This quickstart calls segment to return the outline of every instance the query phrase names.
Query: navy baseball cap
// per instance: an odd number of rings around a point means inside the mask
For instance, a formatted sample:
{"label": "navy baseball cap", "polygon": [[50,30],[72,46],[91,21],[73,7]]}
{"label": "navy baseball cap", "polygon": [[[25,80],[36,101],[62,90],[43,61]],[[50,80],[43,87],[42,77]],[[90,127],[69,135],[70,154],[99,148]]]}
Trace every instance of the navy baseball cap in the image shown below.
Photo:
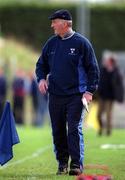
{"label": "navy baseball cap", "polygon": [[64,9],[60,9],[62,10],[55,11],[49,18],[51,20],[58,19],[71,20],[72,20],[72,17],[69,11]]}

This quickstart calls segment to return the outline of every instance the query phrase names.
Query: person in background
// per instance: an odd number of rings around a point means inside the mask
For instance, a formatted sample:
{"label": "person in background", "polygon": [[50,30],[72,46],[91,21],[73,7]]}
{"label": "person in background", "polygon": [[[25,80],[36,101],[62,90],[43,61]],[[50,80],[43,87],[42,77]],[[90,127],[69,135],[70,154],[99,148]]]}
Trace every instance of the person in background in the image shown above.
{"label": "person in background", "polygon": [[42,94],[49,92],[49,110],[51,121],[52,131],[53,137],[54,149],[58,163],[58,168],[57,175],[62,175],[68,173],[68,163],[70,157],[70,166],[69,175],[78,175],[82,173],[84,167],[83,163],[84,155],[84,143],[82,131],[82,122],[84,114],[83,112],[84,108],[82,102],[82,98],[85,98],[88,104],[92,101],[93,94],[98,87],[99,75],[99,70],[94,51],[91,44],[88,39],[76,32],[72,28],[72,17],[69,11],[64,9],[62,9],[53,13],[49,18],[51,21],[51,27],[53,28],[55,35],[50,38],[46,43],[43,48],[42,53],[38,60],[36,64],[36,73],[39,89]]}
{"label": "person in background", "polygon": [[45,119],[47,116],[47,102],[48,100],[47,95],[45,95],[41,94],[38,88],[37,82],[35,77],[33,72],[32,74],[31,72],[30,77],[30,82],[31,80],[30,87],[30,93],[32,105],[32,113],[33,111],[32,115],[33,119],[32,120],[32,125],[39,127],[43,126],[45,121]]}
{"label": "person in background", "polygon": [[25,91],[25,87],[24,74],[23,70],[19,69],[18,71],[17,69],[16,75],[12,83],[13,100],[13,107],[14,115],[16,123],[21,125],[24,124],[24,112],[25,96],[26,92]]}
{"label": "person in background", "polygon": [[[124,96],[124,91],[122,77],[119,70],[118,65],[117,67],[115,56],[111,55],[109,55],[109,56],[103,59],[102,64],[100,76],[100,80],[98,89],[99,101],[97,116],[98,121],[100,126],[98,134],[101,135],[104,131],[105,127],[106,129],[106,134],[109,135],[111,134],[112,124],[112,115],[113,105],[115,101],[122,102],[123,102]],[[104,118],[103,120],[104,114],[106,114],[106,128],[104,124]]]}
{"label": "person in background", "polygon": [[39,127],[44,125],[46,120],[48,119],[48,107],[47,109],[48,105],[47,107],[48,103],[48,95],[46,94],[41,94],[39,90],[38,92],[38,106],[37,117],[36,126],[38,126]]}
{"label": "person in background", "polygon": [[7,92],[7,83],[6,78],[2,69],[1,67],[0,70],[0,119],[3,111],[3,108],[6,100]]}
{"label": "person in background", "polygon": [[32,112],[32,125],[36,125],[37,118],[38,104],[38,89],[37,82],[36,81],[33,73],[30,73],[30,94],[31,98],[32,110],[33,114]]}

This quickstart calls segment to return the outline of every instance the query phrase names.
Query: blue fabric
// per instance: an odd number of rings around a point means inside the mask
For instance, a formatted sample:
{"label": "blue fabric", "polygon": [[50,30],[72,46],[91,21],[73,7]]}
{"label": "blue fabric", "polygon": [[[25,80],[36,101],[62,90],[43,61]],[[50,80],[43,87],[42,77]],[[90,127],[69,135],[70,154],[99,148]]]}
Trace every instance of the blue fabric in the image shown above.
{"label": "blue fabric", "polygon": [[78,129],[79,135],[79,140],[80,154],[80,169],[83,170],[84,154],[84,140],[82,131],[82,127],[84,116],[84,109],[80,118]]}
{"label": "blue fabric", "polygon": [[71,95],[81,93],[85,93],[83,92],[88,91],[92,93],[97,89],[99,77],[99,70],[97,62],[93,48],[89,41],[84,37],[77,33],[74,33],[71,37],[66,39],[62,39],[58,36],[55,36],[49,39],[46,43],[44,47],[36,65],[36,71],[37,79],[38,83],[41,79],[46,79],[47,74],[49,74],[49,85],[48,89],[49,93],[57,95]]}
{"label": "blue fabric", "polygon": [[[79,79],[79,92],[81,92],[81,93],[86,91],[87,87],[87,76],[84,69],[82,61],[82,56],[79,58],[78,71],[79,77],[78,75]],[[83,76],[85,80],[84,79],[84,83],[82,82],[83,80]]]}
{"label": "blue fabric", "polygon": [[13,145],[18,143],[20,142],[19,139],[16,129],[15,124],[15,122],[12,111],[11,110],[10,103],[8,102],[6,102],[2,116],[0,122],[0,164],[3,165],[9,161],[9,160],[13,158],[13,148],[12,150]]}

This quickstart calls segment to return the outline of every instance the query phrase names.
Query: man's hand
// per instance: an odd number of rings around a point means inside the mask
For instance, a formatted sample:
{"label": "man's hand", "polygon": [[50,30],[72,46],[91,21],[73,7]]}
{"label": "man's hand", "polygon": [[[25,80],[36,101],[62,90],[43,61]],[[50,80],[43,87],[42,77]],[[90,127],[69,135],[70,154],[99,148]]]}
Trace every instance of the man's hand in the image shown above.
{"label": "man's hand", "polygon": [[47,81],[45,79],[41,79],[43,80],[40,80],[39,85],[38,84],[39,89],[42,94],[46,94],[46,93],[48,89]]}
{"label": "man's hand", "polygon": [[93,94],[89,93],[90,92],[86,92],[84,93],[82,98],[85,98],[88,104],[92,101]]}

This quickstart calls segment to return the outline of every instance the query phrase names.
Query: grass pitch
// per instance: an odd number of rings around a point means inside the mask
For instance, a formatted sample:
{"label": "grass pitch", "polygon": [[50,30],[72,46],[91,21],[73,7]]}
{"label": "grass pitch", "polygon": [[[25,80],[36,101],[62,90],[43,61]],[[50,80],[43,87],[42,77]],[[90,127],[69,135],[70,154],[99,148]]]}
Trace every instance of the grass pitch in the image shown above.
{"label": "grass pitch", "polygon": [[[13,147],[14,153],[14,158],[5,165],[0,168],[0,180],[44,180],[71,180],[76,179],[75,177],[63,176],[56,176],[55,174],[57,170],[57,163],[53,151],[52,139],[51,132],[51,128],[47,126],[40,128],[34,128],[29,126],[23,127],[17,127],[17,129],[21,142]],[[101,149],[101,145],[106,144],[110,144],[114,145],[125,144],[125,130],[113,130],[112,135],[108,137],[106,136],[98,137],[95,131],[88,129],[84,129],[85,149],[85,167],[84,174],[104,174],[108,173],[112,175],[115,180],[125,180],[125,149],[119,148]],[[106,165],[109,169],[105,171],[101,169],[97,168],[93,169],[91,168],[87,168],[88,165],[100,165],[98,166]]]}

